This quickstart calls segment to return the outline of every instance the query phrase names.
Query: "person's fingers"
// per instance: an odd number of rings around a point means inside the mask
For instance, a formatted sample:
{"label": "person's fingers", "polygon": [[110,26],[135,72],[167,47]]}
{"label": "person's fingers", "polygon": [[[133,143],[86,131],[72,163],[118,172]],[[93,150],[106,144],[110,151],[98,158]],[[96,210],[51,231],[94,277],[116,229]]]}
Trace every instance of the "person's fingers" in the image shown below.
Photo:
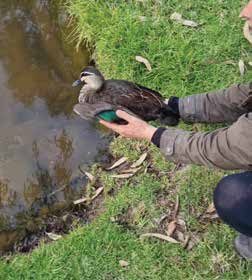
{"label": "person's fingers", "polygon": [[117,110],[116,113],[117,116],[129,122],[130,122],[136,119],[135,117],[126,112],[122,110]]}
{"label": "person's fingers", "polygon": [[119,133],[121,130],[121,125],[119,125],[109,122],[107,122],[103,120],[99,120],[99,123],[110,129],[111,129]]}

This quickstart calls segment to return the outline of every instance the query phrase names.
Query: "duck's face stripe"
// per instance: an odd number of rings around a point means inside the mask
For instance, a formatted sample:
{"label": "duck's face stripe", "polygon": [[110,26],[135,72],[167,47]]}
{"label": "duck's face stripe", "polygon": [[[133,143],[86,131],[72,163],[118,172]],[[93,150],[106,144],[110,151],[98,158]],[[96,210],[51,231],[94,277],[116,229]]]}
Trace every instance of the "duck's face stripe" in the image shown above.
{"label": "duck's face stripe", "polygon": [[92,75],[95,73],[84,71],[86,72],[82,72],[80,75],[80,77],[83,77]]}

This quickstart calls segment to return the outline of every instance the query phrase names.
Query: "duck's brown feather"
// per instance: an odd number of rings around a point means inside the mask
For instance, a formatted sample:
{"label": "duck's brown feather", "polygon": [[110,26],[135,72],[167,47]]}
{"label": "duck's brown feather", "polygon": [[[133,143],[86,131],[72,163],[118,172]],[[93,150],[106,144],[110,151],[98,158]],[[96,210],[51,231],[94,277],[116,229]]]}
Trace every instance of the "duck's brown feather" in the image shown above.
{"label": "duck's brown feather", "polygon": [[160,114],[160,110],[165,107],[162,97],[159,93],[155,91],[145,87],[127,81],[121,80],[106,80],[102,88],[97,92],[88,97],[87,102],[90,103],[94,103],[102,101],[122,106],[127,108],[144,119],[149,120],[156,119]]}

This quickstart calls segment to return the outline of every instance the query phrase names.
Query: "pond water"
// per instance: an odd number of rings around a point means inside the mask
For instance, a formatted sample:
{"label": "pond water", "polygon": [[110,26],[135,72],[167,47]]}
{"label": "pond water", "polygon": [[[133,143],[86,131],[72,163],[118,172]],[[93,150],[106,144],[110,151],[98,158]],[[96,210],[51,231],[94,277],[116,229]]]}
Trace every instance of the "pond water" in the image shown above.
{"label": "pond water", "polygon": [[11,0],[9,1],[1,1],[0,6],[0,147],[0,250],[6,249],[17,239],[24,235],[25,229],[35,227],[37,217],[65,206],[81,196],[86,182],[85,177],[78,170],[78,166],[91,164],[95,159],[99,151],[103,149],[106,141],[92,125],[80,119],[72,113],[73,106],[77,101],[77,94],[71,86],[79,71],[88,61],[89,56],[86,50],[75,51],[73,47],[66,44],[65,36],[62,31],[68,19],[65,11],[57,12],[49,5],[49,1],[39,1]]}

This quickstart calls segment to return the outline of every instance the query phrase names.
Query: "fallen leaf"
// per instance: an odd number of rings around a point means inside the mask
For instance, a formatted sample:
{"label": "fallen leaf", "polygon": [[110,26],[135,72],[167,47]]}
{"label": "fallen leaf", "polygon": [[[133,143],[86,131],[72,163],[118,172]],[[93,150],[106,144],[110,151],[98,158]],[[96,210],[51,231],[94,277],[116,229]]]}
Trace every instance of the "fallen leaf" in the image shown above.
{"label": "fallen leaf", "polygon": [[84,173],[88,178],[92,183],[95,179],[95,178],[91,173],[84,171]]}
{"label": "fallen leaf", "polygon": [[243,76],[245,72],[245,66],[244,61],[240,59],[238,64],[239,68],[239,69],[241,76]]}
{"label": "fallen leaf", "polygon": [[137,61],[144,64],[148,70],[149,71],[150,71],[151,73],[152,69],[150,62],[145,58],[141,56],[137,56],[135,57],[136,61]]}
{"label": "fallen leaf", "polygon": [[189,235],[187,236],[186,237],[183,243],[183,248],[187,248],[188,245],[190,240],[190,236]]}
{"label": "fallen leaf", "polygon": [[122,179],[126,179],[131,177],[135,174],[130,173],[128,174],[121,174],[111,175],[112,178]]}
{"label": "fallen leaf", "polygon": [[51,233],[46,232],[47,235],[51,240],[56,241],[62,238],[62,236],[57,234]]}
{"label": "fallen leaf", "polygon": [[107,171],[112,170],[118,167],[127,161],[129,159],[127,157],[123,157],[121,158],[114,163],[111,167],[106,168]]}
{"label": "fallen leaf", "polygon": [[243,29],[243,33],[245,38],[252,44],[252,35],[250,29],[249,23],[250,22],[246,21]]}
{"label": "fallen leaf", "polygon": [[199,24],[197,22],[190,20],[183,20],[182,23],[184,26],[193,27],[198,27]]}
{"label": "fallen leaf", "polygon": [[145,16],[140,16],[138,17],[141,22],[145,22],[147,20]]}
{"label": "fallen leaf", "polygon": [[219,219],[219,215],[217,213],[211,216],[211,218],[212,220],[217,219]]}
{"label": "fallen leaf", "polygon": [[170,17],[171,20],[173,20],[181,22],[182,20],[182,15],[176,12],[174,12]]}
{"label": "fallen leaf", "polygon": [[175,232],[177,225],[175,220],[171,222],[168,224],[167,232],[166,232],[168,236],[170,236]]}
{"label": "fallen leaf", "polygon": [[101,187],[97,189],[94,196],[92,196],[91,201],[98,197],[103,191],[104,189],[104,187]]}
{"label": "fallen leaf", "polygon": [[185,242],[185,238],[183,233],[182,232],[177,230],[176,233],[178,240],[182,242],[183,244]]}
{"label": "fallen leaf", "polygon": [[157,224],[160,225],[161,225],[161,224],[164,220],[168,218],[168,215],[166,214],[164,215],[163,215],[158,219],[154,219]]}
{"label": "fallen leaf", "polygon": [[142,154],[140,158],[134,163],[129,167],[133,168],[136,168],[143,164],[143,163],[147,157],[148,153],[143,153],[145,154]]}
{"label": "fallen leaf", "polygon": [[179,243],[178,241],[173,238],[170,237],[162,234],[156,233],[145,233],[147,234],[143,234],[139,237],[142,239],[146,237],[154,237],[168,242],[176,244]]}
{"label": "fallen leaf", "polygon": [[196,246],[194,245],[198,245],[196,244],[198,243],[193,240],[189,240],[189,241],[186,247],[187,250],[190,251]]}
{"label": "fallen leaf", "polygon": [[194,236],[192,235],[189,240],[187,245],[186,248],[189,252],[191,250],[200,242],[200,238],[196,236]]}
{"label": "fallen leaf", "polygon": [[119,263],[121,267],[125,267],[129,266],[129,263],[127,261],[121,260],[120,259]]}
{"label": "fallen leaf", "polygon": [[73,205],[77,205],[88,201],[90,199],[86,198],[82,198],[77,200],[76,199],[73,203],[75,204]]}
{"label": "fallen leaf", "polygon": [[164,206],[168,206],[170,202],[168,202],[170,201],[164,198],[162,198],[159,200],[159,204],[164,207]]}
{"label": "fallen leaf", "polygon": [[67,186],[68,185],[64,185],[64,186],[56,190],[49,194],[48,195],[47,197],[49,198],[53,196],[59,192],[63,191]]}
{"label": "fallen leaf", "polygon": [[122,170],[121,169],[120,173],[133,173],[134,174],[139,171],[142,167],[136,167],[138,168],[133,168]]}
{"label": "fallen leaf", "polygon": [[82,166],[79,166],[79,169],[81,172],[82,173],[88,178],[91,182],[95,180],[95,177],[90,173],[82,169]]}
{"label": "fallen leaf", "polygon": [[192,27],[198,27],[199,24],[196,22],[191,20],[183,19],[182,15],[176,12],[174,12],[170,17],[170,19],[178,22],[179,23],[180,23],[185,26]]}
{"label": "fallen leaf", "polygon": [[180,218],[176,220],[178,225],[180,225],[185,228],[186,226],[186,224],[184,220]]}
{"label": "fallen leaf", "polygon": [[216,211],[213,201],[208,207],[206,211],[206,213],[210,214],[215,212]]}
{"label": "fallen leaf", "polygon": [[175,220],[178,214],[179,208],[179,196],[176,197],[176,202],[174,210],[173,219],[174,220]]}
{"label": "fallen leaf", "polygon": [[228,65],[232,65],[236,66],[236,63],[232,60],[226,60],[228,61],[224,61],[224,64]]}
{"label": "fallen leaf", "polygon": [[83,203],[92,201],[96,198],[103,192],[104,188],[105,187],[101,187],[97,189],[94,195],[90,198],[83,198],[76,200],[73,202],[75,206],[76,205]]}

